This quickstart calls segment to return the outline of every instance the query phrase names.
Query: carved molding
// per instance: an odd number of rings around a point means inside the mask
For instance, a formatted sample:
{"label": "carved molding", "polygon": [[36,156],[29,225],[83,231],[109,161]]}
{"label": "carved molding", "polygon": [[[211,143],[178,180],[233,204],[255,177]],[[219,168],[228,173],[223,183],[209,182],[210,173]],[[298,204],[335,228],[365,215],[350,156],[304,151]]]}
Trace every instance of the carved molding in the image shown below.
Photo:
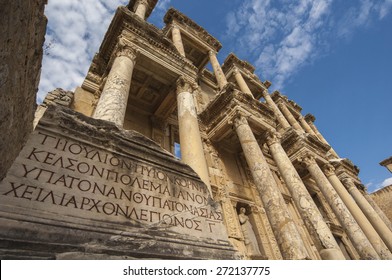
{"label": "carved molding", "polygon": [[198,86],[196,82],[195,81],[184,76],[181,76],[181,77],[177,79],[176,84],[177,88],[176,90],[177,94],[179,94],[183,92],[187,92],[192,93],[198,89]]}
{"label": "carved molding", "polygon": [[328,163],[323,166],[323,170],[324,174],[328,177],[335,175],[336,175],[335,173],[335,169],[332,164]]}
{"label": "carved molding", "polygon": [[136,59],[139,52],[134,46],[129,46],[131,45],[127,44],[126,40],[123,35],[120,35],[118,39],[118,44],[116,54],[117,57],[125,56],[135,62]]}
{"label": "carved molding", "polygon": [[266,134],[266,142],[268,146],[270,146],[274,144],[279,143],[281,142],[281,138],[282,138],[281,134],[279,133],[275,130],[269,130]]}
{"label": "carved molding", "polygon": [[306,153],[306,154],[299,158],[298,157],[298,161],[304,165],[304,166],[308,168],[308,167],[312,165],[317,164],[317,163],[314,156],[308,153]]}
{"label": "carved molding", "polygon": [[234,117],[233,116],[233,121],[232,121],[234,125],[235,128],[237,128],[242,125],[249,125],[246,117],[241,111],[237,111]]}

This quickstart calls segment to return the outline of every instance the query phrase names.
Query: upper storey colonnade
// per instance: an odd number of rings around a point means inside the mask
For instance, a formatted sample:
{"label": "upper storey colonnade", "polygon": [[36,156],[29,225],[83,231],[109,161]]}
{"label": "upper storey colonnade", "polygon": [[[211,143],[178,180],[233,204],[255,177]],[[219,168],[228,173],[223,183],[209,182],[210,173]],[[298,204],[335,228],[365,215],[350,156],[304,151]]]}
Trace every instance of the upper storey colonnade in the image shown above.
{"label": "upper storey colonnade", "polygon": [[[209,60],[211,64],[216,80],[218,91],[216,99],[220,98],[230,84],[235,83],[238,92],[246,97],[247,102],[267,107],[272,113],[271,119],[276,120],[276,124],[261,132],[250,125],[246,107],[238,100],[236,107],[227,108],[226,124],[231,126],[238,139],[253,180],[264,206],[275,237],[285,259],[305,259],[309,258],[303,241],[272,173],[271,168],[263,153],[258,135],[262,135],[272,157],[312,238],[318,242],[323,249],[319,252],[323,259],[345,259],[330,229],[312,198],[298,171],[298,165],[303,166],[322,193],[362,259],[392,259],[392,234],[379,215],[356,186],[356,179],[352,175],[336,171],[332,164],[341,160],[318,130],[314,124],[315,118],[311,115],[302,116],[300,107],[277,91],[271,94],[268,92],[269,82],[261,82],[254,73],[253,66],[230,53],[222,67],[217,58],[217,53],[221,47],[220,43],[203,29],[177,11],[172,8],[165,17],[166,26],[164,30],[181,57],[192,62],[200,74]],[[179,75],[175,83],[178,124],[182,160],[193,168],[207,186],[212,194],[209,170],[202,141],[208,138],[209,128],[203,131],[197,105],[196,93],[199,89],[196,76]],[[103,84],[93,117],[114,123],[123,128],[134,69],[138,62],[139,51],[120,34],[109,72]],[[130,2],[130,8],[140,20],[145,20],[157,2],[152,0],[137,0]],[[289,152],[282,139],[294,133],[298,135],[299,151]],[[318,145],[326,149],[323,157],[313,151],[312,145]],[[265,104],[258,103],[258,98],[264,98]],[[214,105],[210,105],[203,110],[208,111]]]}

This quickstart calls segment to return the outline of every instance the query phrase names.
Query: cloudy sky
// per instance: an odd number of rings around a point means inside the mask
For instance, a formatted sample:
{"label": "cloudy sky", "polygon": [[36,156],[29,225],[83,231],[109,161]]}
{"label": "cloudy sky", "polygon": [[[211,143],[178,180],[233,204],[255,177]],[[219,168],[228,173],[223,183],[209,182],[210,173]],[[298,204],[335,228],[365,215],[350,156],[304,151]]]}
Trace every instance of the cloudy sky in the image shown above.
{"label": "cloudy sky", "polygon": [[[184,13],[205,28],[224,45],[218,56],[221,64],[231,51],[256,66],[258,76],[263,80],[269,80],[273,83],[272,90],[278,89],[303,108],[303,115],[310,113],[316,116],[316,125],[340,156],[350,158],[361,170],[360,177],[370,191],[392,183],[392,175],[377,163],[392,155],[392,121],[391,117],[392,95],[392,0],[211,0],[160,0],[149,21],[163,28],[163,17],[167,9],[172,6]],[[38,101],[40,103],[47,92],[59,86],[70,91],[82,83],[94,54],[97,50],[117,6],[127,4],[128,0],[50,0],[46,8],[46,14],[49,20],[46,38],[44,59]]]}

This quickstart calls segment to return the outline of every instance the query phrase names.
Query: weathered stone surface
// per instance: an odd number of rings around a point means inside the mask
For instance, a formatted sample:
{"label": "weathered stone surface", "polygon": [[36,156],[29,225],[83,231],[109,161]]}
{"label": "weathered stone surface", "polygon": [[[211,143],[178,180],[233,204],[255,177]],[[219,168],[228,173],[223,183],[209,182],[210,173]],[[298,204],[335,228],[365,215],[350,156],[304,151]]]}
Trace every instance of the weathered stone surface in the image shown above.
{"label": "weathered stone surface", "polygon": [[372,198],[378,205],[385,214],[389,220],[391,222],[388,225],[392,222],[392,185],[385,187],[375,192],[370,195]]}
{"label": "weathered stone surface", "polygon": [[0,130],[0,180],[5,176],[6,172],[19,152],[33,128],[33,121],[36,101],[36,93],[38,89],[42,57],[42,49],[47,21],[44,15],[44,7],[47,1],[45,0],[19,0],[9,1],[1,0],[0,35]]}
{"label": "weathered stone surface", "polygon": [[49,105],[41,121],[0,185],[0,247],[0,256],[7,258],[25,257],[30,258],[90,258],[102,258],[106,259],[135,257],[139,258],[228,259],[235,257],[234,251],[229,244],[223,221],[220,205],[212,200],[206,187],[189,166],[183,164],[152,141],[138,133],[130,131],[123,131],[110,122],[92,119],[61,106]]}

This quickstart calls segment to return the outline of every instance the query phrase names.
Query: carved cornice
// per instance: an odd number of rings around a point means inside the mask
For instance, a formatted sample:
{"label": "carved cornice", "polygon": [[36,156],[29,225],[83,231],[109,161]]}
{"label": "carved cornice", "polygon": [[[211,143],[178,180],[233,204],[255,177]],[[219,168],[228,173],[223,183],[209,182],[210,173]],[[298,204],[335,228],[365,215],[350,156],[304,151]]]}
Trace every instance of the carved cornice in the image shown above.
{"label": "carved cornice", "polygon": [[330,163],[335,167],[337,175],[340,176],[341,173],[346,172],[350,174],[350,176],[355,177],[357,177],[359,173],[359,168],[352,163],[349,159],[343,158],[339,158],[341,159],[332,159],[331,158]]}
{"label": "carved cornice", "polygon": [[143,4],[147,4],[146,17],[147,18],[149,17],[156,5],[158,1],[159,0],[130,0],[129,4],[127,6],[130,11],[134,12],[136,11],[136,7],[138,2],[143,2]]}
{"label": "carved cornice", "polygon": [[276,126],[275,125],[275,118],[273,113],[266,104],[254,99],[250,96],[243,94],[236,89],[235,85],[229,82],[216,97],[213,101],[211,101],[205,109],[200,115],[202,122],[206,125],[212,127],[223,118],[228,115],[231,109],[237,106],[243,107],[247,111],[251,114],[257,116],[258,113],[263,119],[266,122],[272,127]]}
{"label": "carved cornice", "polygon": [[173,22],[174,19],[178,23],[182,24],[186,27],[188,27],[187,30],[193,32],[195,36],[199,38],[208,45],[214,50],[218,52],[222,47],[221,43],[215,38],[207,32],[207,31],[192,20],[177,10],[173,8],[170,8],[164,17],[164,22],[165,24],[169,24]]}
{"label": "carved cornice", "polygon": [[110,61],[117,48],[117,39],[120,35],[133,44],[145,52],[149,53],[154,56],[157,56],[169,61],[172,65],[178,69],[178,72],[188,71],[190,75],[193,73],[197,73],[198,69],[194,66],[192,62],[180,55],[170,39],[166,37],[164,33],[153,25],[141,19],[125,7],[119,7],[117,10],[100,47],[99,53],[95,56],[87,76],[83,84],[87,85],[91,83],[95,84],[97,89],[99,86],[99,79],[107,70],[110,65]]}
{"label": "carved cornice", "polygon": [[222,68],[223,72],[227,73],[231,66],[235,65],[239,66],[239,67],[247,70],[251,73],[253,74],[255,70],[255,67],[248,62],[243,60],[240,60],[234,53],[230,53],[223,63]]}
{"label": "carved cornice", "polygon": [[330,146],[323,143],[316,138],[312,135],[306,134],[301,133],[291,127],[290,129],[286,130],[282,137],[282,141],[281,139],[282,146],[286,152],[290,157],[296,154],[296,155],[301,154],[301,150],[308,150],[313,152],[322,158],[327,159],[327,154],[330,148]]}
{"label": "carved cornice", "polygon": [[288,99],[287,96],[286,96],[282,94],[278,91],[274,91],[271,95],[271,97],[278,106],[278,108],[280,104],[284,104],[294,116],[299,116],[301,111],[302,111],[302,107],[301,107],[293,101]]}

